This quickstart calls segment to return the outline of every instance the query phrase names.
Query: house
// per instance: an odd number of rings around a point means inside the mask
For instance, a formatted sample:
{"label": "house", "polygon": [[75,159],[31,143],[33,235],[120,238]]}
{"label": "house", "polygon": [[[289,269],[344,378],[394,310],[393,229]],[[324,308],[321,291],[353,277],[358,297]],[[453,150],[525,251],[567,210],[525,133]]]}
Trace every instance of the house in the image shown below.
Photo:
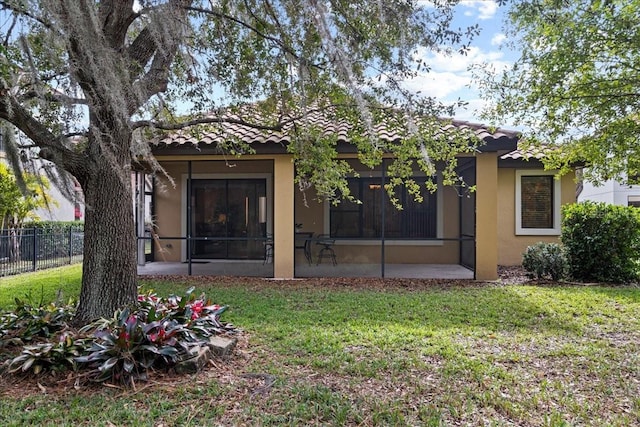
{"label": "house", "polygon": [[[331,265],[333,261],[353,275],[359,275],[365,265],[383,266],[449,266],[463,268],[478,280],[496,280],[498,265],[519,265],[525,248],[539,241],[558,241],[560,230],[560,205],[575,202],[574,175],[555,180],[553,172],[545,171],[537,158],[526,159],[517,149],[519,133],[456,120],[443,125],[443,131],[452,126],[470,131],[483,142],[473,154],[460,154],[456,173],[477,189],[474,193],[439,184],[435,194],[425,193],[424,203],[415,203],[401,191],[400,198],[406,201],[401,212],[392,207],[382,188],[385,178],[382,167],[371,170],[360,163],[347,135],[348,124],[331,122],[320,116],[307,117],[327,132],[339,134],[337,151],[361,176],[349,179],[350,189],[363,204],[343,202],[336,206],[315,202],[311,190],[304,194],[294,183],[294,163],[285,146],[291,141],[287,131],[258,130],[235,123],[196,132],[186,130],[175,132],[156,141],[152,153],[175,181],[175,187],[157,178],[155,188],[150,190],[153,222],[153,262],[187,263],[191,274],[191,264],[236,262],[246,266],[266,265],[270,277],[289,278],[312,274],[316,264]],[[230,137],[251,143],[254,153],[230,158],[220,153],[216,146]],[[381,129],[379,136],[393,142],[398,136],[387,129]],[[139,225],[150,215],[139,208]],[[317,259],[324,247],[329,259]],[[141,239],[139,249],[142,254],[144,243]]]}
{"label": "house", "polygon": [[578,198],[579,202],[588,200],[592,201],[625,206],[631,206],[640,207],[640,185],[629,184],[614,180],[608,180],[597,186],[588,181],[583,181],[582,190]]}

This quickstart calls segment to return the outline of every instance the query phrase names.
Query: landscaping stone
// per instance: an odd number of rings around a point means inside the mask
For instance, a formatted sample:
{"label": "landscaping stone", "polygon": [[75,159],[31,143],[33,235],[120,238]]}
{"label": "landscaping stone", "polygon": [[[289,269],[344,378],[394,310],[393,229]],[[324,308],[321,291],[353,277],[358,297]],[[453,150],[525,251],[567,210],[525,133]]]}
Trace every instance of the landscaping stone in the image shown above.
{"label": "landscaping stone", "polygon": [[192,357],[176,364],[175,369],[176,373],[181,374],[191,374],[196,373],[202,370],[208,363],[212,356],[212,352],[209,346],[205,346],[201,347],[196,347],[192,349],[192,353],[195,352],[196,354]]}
{"label": "landscaping stone", "polygon": [[193,347],[189,352],[193,355],[188,359],[184,360],[176,364],[175,369],[176,373],[181,374],[192,374],[201,371],[208,363],[212,357],[226,358],[231,355],[237,343],[237,338],[230,338],[214,336],[209,338],[209,342],[201,346]]}
{"label": "landscaping stone", "polygon": [[225,358],[231,355],[237,343],[237,338],[230,338],[218,336],[213,336],[209,338],[209,343],[208,345],[214,355],[221,358]]}

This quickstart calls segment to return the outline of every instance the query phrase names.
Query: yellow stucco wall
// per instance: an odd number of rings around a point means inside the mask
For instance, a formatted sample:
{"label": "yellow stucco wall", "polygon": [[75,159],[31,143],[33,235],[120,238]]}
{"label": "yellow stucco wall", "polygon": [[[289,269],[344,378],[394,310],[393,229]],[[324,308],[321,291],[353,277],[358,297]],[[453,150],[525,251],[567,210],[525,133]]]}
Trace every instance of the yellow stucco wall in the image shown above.
{"label": "yellow stucco wall", "polygon": [[[516,180],[516,169],[510,168],[502,168],[498,170],[498,184],[499,188],[498,197],[499,226],[497,231],[498,239],[498,265],[520,265],[522,261],[522,254],[528,246],[541,241],[546,242],[559,242],[559,236],[528,236],[516,235],[515,202]],[[561,204],[572,203],[576,201],[576,186],[574,174],[567,174],[561,178]]]}
{"label": "yellow stucco wall", "polygon": [[497,270],[498,248],[496,236],[499,212],[497,203],[498,195],[501,190],[497,184],[497,153],[481,153],[476,156],[476,263],[476,280],[495,280],[497,276]]}
{"label": "yellow stucco wall", "polygon": [[274,188],[273,193],[274,213],[274,277],[279,278],[294,278],[294,203],[294,167],[291,155],[283,155],[275,157],[274,164]]}

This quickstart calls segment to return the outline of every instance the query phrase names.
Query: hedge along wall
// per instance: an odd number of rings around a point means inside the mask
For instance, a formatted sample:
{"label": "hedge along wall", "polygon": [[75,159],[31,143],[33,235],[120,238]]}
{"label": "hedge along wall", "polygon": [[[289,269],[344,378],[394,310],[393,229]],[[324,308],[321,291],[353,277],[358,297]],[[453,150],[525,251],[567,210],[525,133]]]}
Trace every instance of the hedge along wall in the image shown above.
{"label": "hedge along wall", "polygon": [[638,279],[640,254],[640,209],[636,208],[592,202],[588,201],[564,206],[562,212],[563,216],[561,241],[565,247],[569,268],[569,275],[576,280],[619,283],[631,282]]}

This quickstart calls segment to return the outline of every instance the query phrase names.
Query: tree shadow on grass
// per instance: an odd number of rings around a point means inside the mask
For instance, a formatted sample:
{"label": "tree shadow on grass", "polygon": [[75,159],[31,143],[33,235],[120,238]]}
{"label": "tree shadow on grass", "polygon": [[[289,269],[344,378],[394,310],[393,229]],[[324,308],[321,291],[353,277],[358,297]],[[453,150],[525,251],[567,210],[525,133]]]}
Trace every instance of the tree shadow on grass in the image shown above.
{"label": "tree shadow on grass", "polygon": [[380,328],[396,326],[410,329],[423,328],[427,330],[482,329],[497,332],[506,330],[527,329],[542,332],[580,334],[583,325],[573,320],[571,311],[558,311],[558,307],[549,303],[554,299],[552,293],[538,291],[532,287],[493,287],[443,289],[420,291],[391,291],[377,292],[322,290],[298,292],[294,289],[288,291],[265,289],[244,301],[235,301],[239,304],[232,310],[236,323],[251,326],[288,329],[308,326],[341,327],[352,323]]}

